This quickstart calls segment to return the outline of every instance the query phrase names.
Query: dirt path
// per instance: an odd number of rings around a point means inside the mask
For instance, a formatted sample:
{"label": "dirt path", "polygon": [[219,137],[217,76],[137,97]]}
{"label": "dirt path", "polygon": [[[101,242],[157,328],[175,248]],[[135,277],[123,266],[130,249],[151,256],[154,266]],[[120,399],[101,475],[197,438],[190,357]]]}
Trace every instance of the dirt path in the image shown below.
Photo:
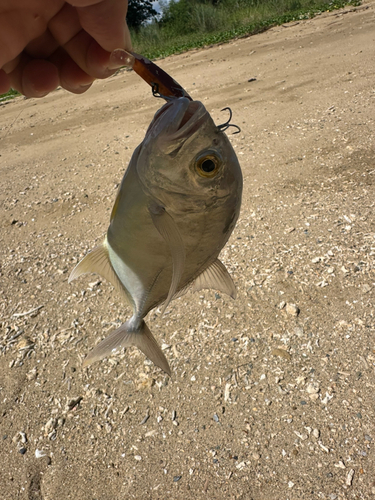
{"label": "dirt path", "polygon": [[164,318],[153,312],[147,321],[170,361],[173,377],[168,379],[135,350],[82,370],[81,360],[96,342],[130,313],[110,286],[91,274],[68,286],[67,277],[75,262],[104,235],[117,188],[132,153],[161,103],[133,73],[125,72],[95,85],[86,95],[74,96],[60,90],[41,100],[17,100],[0,106],[0,222],[1,226],[0,355],[0,426],[1,450],[0,489],[2,499],[52,500],[173,499],[241,499],[246,500],[375,499],[375,319],[374,128],[375,106],[375,1],[368,1],[358,8],[324,14],[312,20],[277,27],[257,36],[159,61],[196,99],[202,100],[217,122],[225,120],[221,107],[230,106],[242,133],[231,137],[244,171],[244,200],[240,221],[222,256],[236,283],[239,295],[235,302],[211,292],[188,295],[174,302]]}

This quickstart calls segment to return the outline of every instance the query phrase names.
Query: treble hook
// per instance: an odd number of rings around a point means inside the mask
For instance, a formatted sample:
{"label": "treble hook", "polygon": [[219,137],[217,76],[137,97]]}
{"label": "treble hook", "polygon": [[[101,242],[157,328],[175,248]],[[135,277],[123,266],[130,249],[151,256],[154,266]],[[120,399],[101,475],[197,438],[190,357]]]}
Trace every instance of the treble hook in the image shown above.
{"label": "treble hook", "polygon": [[[184,95],[180,96],[176,95],[171,95],[167,96],[160,93],[159,88],[159,84],[155,82],[152,82],[151,84],[153,96],[157,98],[161,98],[169,102],[176,99],[183,97],[187,98],[191,100],[191,99],[185,91],[186,90],[182,89]],[[182,90],[177,87],[170,87],[170,90],[173,91],[175,90],[179,92]]]}
{"label": "treble hook", "polygon": [[230,114],[229,119],[223,124],[217,126],[217,127],[219,130],[224,132],[225,131],[230,127],[234,127],[238,130],[231,135],[234,135],[240,133],[241,131],[240,127],[234,124],[231,124],[230,122],[232,118],[232,112],[231,108],[227,107],[224,108],[220,110],[223,111],[228,110]]}
{"label": "treble hook", "polygon": [[152,95],[157,98],[161,98],[167,101],[168,102],[176,98],[174,97],[162,95],[159,91],[159,84],[154,82],[151,83],[152,91]]}

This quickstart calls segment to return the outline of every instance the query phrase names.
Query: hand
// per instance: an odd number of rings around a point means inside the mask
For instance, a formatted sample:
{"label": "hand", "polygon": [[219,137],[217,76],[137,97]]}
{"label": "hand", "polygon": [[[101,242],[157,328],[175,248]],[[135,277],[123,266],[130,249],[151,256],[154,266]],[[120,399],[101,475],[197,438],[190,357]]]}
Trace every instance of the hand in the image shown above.
{"label": "hand", "polygon": [[43,97],[60,85],[71,92],[84,93],[96,78],[105,78],[113,74],[119,66],[115,67],[110,62],[110,53],[117,48],[131,49],[130,35],[126,24],[127,0],[1,0],[0,9],[0,94],[6,93],[11,87],[28,97]]}

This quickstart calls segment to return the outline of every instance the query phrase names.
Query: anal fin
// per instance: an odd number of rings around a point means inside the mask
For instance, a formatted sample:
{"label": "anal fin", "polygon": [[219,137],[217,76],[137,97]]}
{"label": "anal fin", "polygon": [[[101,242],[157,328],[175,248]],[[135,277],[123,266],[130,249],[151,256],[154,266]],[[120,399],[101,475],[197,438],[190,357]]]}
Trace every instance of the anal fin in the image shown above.
{"label": "anal fin", "polygon": [[116,330],[112,332],[90,352],[83,362],[84,367],[92,363],[100,360],[117,352],[121,349],[126,347],[135,346],[139,349],[157,366],[171,377],[171,371],[167,360],[146,324],[143,320],[135,328],[132,324],[130,319],[122,325]]}

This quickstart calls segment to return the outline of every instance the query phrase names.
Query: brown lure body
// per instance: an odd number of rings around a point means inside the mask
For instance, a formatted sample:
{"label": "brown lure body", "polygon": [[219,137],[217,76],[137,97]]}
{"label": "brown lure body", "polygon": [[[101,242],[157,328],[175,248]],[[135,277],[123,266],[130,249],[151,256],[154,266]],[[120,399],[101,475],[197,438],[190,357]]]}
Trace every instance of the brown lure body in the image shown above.
{"label": "brown lure body", "polygon": [[193,100],[178,82],[177,82],[163,70],[154,63],[145,57],[134,52],[130,52],[120,49],[118,49],[112,53],[111,58],[116,60],[116,62],[121,62],[126,66],[133,69],[141,78],[153,88],[154,93],[158,94],[163,98],[167,97],[176,98],[184,97],[192,101]]}

